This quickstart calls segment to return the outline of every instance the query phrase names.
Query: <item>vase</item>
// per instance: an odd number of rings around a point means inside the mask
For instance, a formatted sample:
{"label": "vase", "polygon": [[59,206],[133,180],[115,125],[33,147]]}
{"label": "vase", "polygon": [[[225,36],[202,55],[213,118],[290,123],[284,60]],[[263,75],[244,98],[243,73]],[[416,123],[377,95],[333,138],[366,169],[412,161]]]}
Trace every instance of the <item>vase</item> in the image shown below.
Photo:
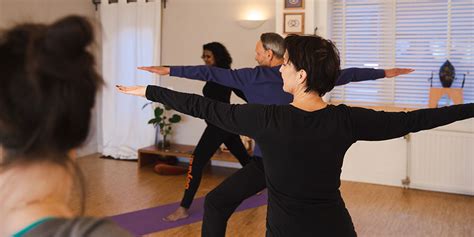
{"label": "vase", "polygon": [[157,147],[162,150],[166,150],[170,148],[171,147],[171,143],[170,142],[167,138],[167,135],[163,135],[161,140],[157,143]]}
{"label": "vase", "polygon": [[168,135],[170,134],[163,135],[160,130],[158,126],[155,131],[155,139],[154,146],[159,149],[164,150],[166,150],[170,148],[171,146],[171,144],[168,138]]}

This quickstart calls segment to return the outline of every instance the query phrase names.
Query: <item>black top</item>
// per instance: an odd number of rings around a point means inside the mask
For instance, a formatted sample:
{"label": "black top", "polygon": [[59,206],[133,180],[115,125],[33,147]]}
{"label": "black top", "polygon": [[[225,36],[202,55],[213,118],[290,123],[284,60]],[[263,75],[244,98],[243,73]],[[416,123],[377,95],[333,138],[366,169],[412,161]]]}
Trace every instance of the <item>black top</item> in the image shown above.
{"label": "black top", "polygon": [[429,129],[474,116],[474,104],[458,105],[436,109],[423,109],[411,112],[378,112],[373,110],[342,105],[329,105],[323,109],[312,112],[306,112],[290,105],[258,105],[254,104],[236,105],[224,104],[195,95],[177,92],[154,86],[148,86],[146,92],[147,99],[165,104],[180,112],[207,120],[217,126],[237,134],[241,134],[254,138],[261,147],[269,196],[267,219],[267,230],[271,235],[282,236],[312,236],[323,233],[330,234],[320,236],[351,236],[355,234],[352,224],[339,192],[341,170],[345,153],[353,143],[359,140],[376,141],[400,137],[412,132]]}
{"label": "black top", "polygon": [[[207,82],[203,88],[203,93],[204,97],[228,104],[230,103],[231,92],[233,91],[236,95],[242,99],[247,102],[247,101],[242,91],[241,91],[237,89],[228,87],[212,82]],[[206,123],[209,124],[209,121],[205,120]]]}
{"label": "black top", "polygon": [[244,95],[240,90],[220,85],[216,83],[212,82],[207,82],[203,88],[203,93],[204,97],[226,103],[230,103],[230,98],[232,90],[237,96],[241,98],[245,101],[247,102],[247,101]]}

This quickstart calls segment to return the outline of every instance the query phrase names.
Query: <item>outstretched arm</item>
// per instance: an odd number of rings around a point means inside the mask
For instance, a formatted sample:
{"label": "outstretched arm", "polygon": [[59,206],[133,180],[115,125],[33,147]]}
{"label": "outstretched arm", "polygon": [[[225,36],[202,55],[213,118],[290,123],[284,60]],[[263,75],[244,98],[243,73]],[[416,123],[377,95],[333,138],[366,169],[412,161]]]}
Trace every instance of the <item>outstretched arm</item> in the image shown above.
{"label": "outstretched arm", "polygon": [[251,104],[239,105],[232,105],[212,100],[198,95],[178,92],[156,86],[135,86],[129,87],[121,86],[117,86],[118,90],[122,93],[145,97],[149,100],[163,104],[168,106],[175,110],[188,115],[204,119],[221,128],[236,134],[240,134],[255,138],[258,133],[265,127],[268,116],[267,107],[263,105],[255,105]]}
{"label": "outstretched arm", "polygon": [[349,107],[349,111],[354,140],[385,140],[400,137],[413,132],[417,132],[422,130],[426,130],[445,125],[458,121],[474,117],[474,104],[465,104],[433,109],[422,109],[409,112],[385,112],[353,107]]}
{"label": "outstretched arm", "polygon": [[246,87],[253,82],[256,74],[255,69],[249,68],[236,69],[236,70],[220,68],[218,67],[206,66],[177,66],[165,67],[161,66],[141,67],[137,68],[139,69],[147,71],[161,75],[167,75],[197,80],[214,82],[215,83],[225,86],[238,89],[242,89]]}
{"label": "outstretched arm", "polygon": [[342,70],[340,75],[336,82],[336,86],[343,85],[347,84],[351,82],[356,82],[368,80],[374,80],[382,78],[390,78],[395,77],[401,75],[408,74],[414,71],[413,69],[405,68],[396,68],[388,69],[382,70],[384,69],[361,68],[348,68]]}

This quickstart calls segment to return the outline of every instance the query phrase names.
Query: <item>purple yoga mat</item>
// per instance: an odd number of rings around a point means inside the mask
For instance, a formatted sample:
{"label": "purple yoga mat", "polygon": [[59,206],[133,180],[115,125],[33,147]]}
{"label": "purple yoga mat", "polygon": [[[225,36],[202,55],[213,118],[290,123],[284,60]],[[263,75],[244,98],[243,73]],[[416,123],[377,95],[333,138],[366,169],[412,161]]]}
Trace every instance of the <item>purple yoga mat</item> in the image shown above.
{"label": "purple yoga mat", "polygon": [[[201,221],[203,217],[203,210],[204,198],[199,198],[194,200],[192,205],[189,211],[190,215],[188,218],[172,222],[163,221],[162,219],[172,212],[181,204],[178,202],[156,207],[141,210],[122,214],[110,217],[110,219],[118,224],[118,225],[127,230],[136,236],[141,236],[143,235],[161,231],[168,229]],[[255,195],[247,199],[238,207],[236,211],[240,211],[261,206],[267,204],[267,192],[265,191],[260,195]]]}

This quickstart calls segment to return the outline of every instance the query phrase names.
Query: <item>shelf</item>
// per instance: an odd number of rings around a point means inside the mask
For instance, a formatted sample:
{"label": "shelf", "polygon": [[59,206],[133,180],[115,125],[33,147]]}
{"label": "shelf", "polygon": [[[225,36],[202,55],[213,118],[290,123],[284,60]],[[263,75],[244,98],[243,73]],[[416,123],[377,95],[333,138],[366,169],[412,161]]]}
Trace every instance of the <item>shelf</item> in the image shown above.
{"label": "shelf", "polygon": [[[164,150],[160,149],[154,145],[142,148],[138,150],[138,166],[141,167],[151,164],[156,160],[157,156],[171,156],[188,158],[192,158],[192,154],[196,146],[191,145],[171,144],[170,148]],[[229,152],[223,152],[219,149],[213,156],[211,159],[214,160],[233,162],[238,162],[236,158]]]}

